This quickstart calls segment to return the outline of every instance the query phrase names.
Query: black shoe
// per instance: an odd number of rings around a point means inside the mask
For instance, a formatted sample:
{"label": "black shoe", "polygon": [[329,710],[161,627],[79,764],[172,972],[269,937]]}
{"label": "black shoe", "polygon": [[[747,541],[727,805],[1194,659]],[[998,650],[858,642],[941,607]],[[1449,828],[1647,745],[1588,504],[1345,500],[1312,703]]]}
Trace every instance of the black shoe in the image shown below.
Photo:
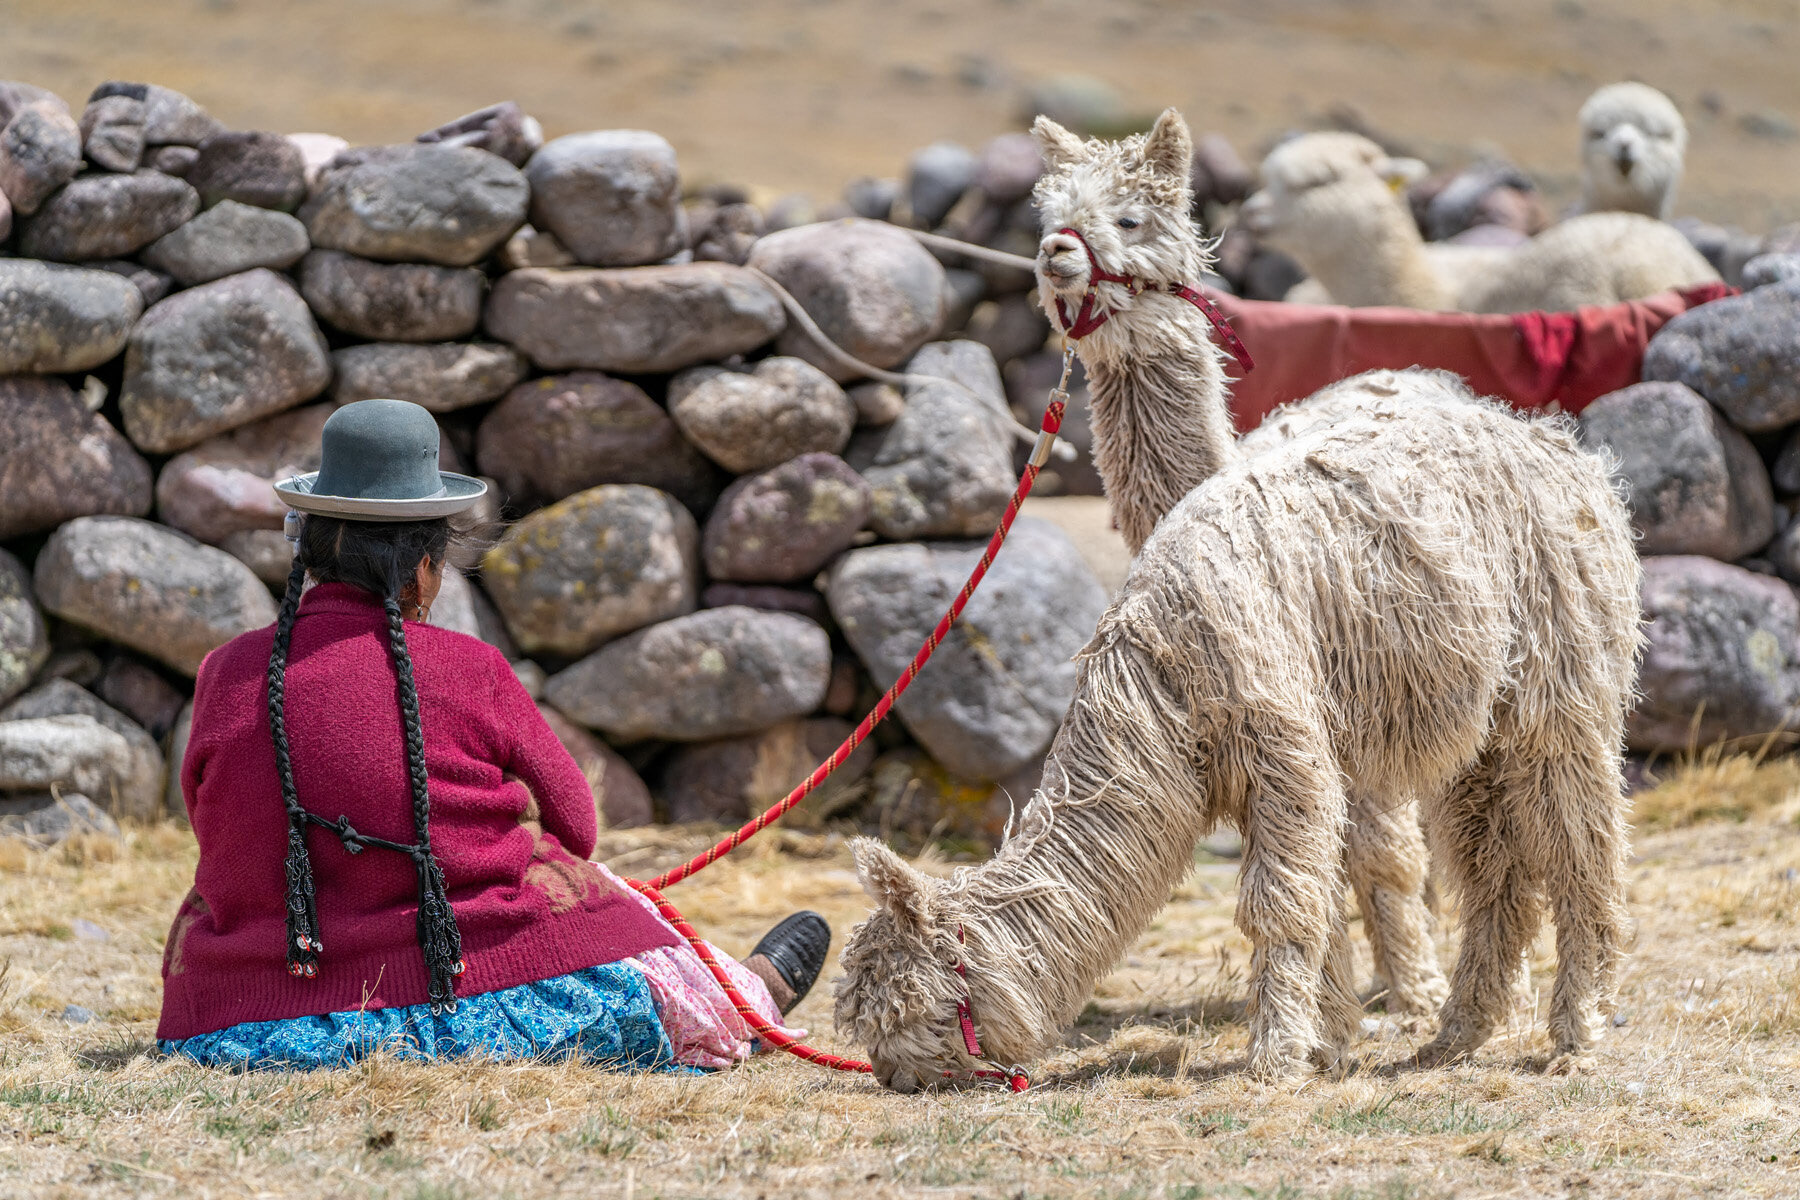
{"label": "black shoe", "polygon": [[815,912],[802,911],[790,915],[765,934],[752,951],[750,957],[764,956],[793,991],[793,999],[780,1010],[784,1015],[793,1009],[805,996],[817,980],[825,964],[832,938],[827,922]]}

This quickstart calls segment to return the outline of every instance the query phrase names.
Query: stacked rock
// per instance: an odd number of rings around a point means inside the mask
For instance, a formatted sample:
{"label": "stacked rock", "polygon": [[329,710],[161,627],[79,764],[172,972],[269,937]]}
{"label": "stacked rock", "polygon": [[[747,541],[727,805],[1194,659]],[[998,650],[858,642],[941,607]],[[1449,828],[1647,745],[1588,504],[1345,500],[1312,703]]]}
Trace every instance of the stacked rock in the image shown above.
{"label": "stacked rock", "polygon": [[[503,648],[588,776],[604,823],[741,819],[805,777],[909,658],[960,583],[1011,494],[1015,463],[1003,369],[1040,351],[1048,328],[1029,306],[1029,274],[947,267],[892,223],[862,218],[785,229],[728,189],[684,199],[674,150],[654,133],[613,129],[544,140],[536,123],[510,103],[472,113],[405,144],[352,148],[323,136],[228,130],[187,97],[152,84],[104,83],[79,115],[42,89],[0,82],[0,185],[10,226],[0,236],[0,694],[0,827],[42,838],[183,811],[179,774],[193,678],[208,650],[272,620],[290,560],[272,481],[316,468],[320,429],[335,406],[384,395],[420,402],[440,421],[443,465],[489,479],[498,520],[448,578],[432,619]],[[1099,618],[1104,592],[1056,528],[1024,519],[975,604],[885,729],[799,815],[815,821],[834,814],[991,840],[1038,765],[1073,691],[1072,657]],[[959,209],[1020,240],[1037,156],[1016,138],[977,158],[941,149],[919,169],[906,201],[938,223]],[[860,382],[791,324],[765,273],[791,292],[835,342],[871,364],[923,377],[909,389]],[[942,341],[971,320],[992,336]]]}

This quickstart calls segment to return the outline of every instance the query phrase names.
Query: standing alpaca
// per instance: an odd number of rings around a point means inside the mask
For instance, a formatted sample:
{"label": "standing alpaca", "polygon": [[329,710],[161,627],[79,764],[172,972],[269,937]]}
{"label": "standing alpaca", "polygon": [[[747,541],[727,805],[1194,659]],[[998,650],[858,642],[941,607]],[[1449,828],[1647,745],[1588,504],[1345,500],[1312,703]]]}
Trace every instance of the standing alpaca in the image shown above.
{"label": "standing alpaca", "polygon": [[[1055,1040],[1190,867],[1193,842],[1221,819],[1245,833],[1237,922],[1253,942],[1249,1069],[1267,1079],[1340,1062],[1357,1024],[1343,898],[1350,794],[1424,796],[1437,857],[1463,898],[1462,949],[1436,1039],[1419,1053],[1425,1064],[1467,1054],[1485,1042],[1509,1001],[1511,980],[1548,899],[1557,927],[1559,964],[1549,1025],[1561,1064],[1589,1048],[1610,1005],[1623,927],[1622,723],[1638,650],[1637,563],[1626,514],[1601,461],[1581,450],[1564,425],[1529,421],[1409,372],[1377,373],[1396,401],[1241,457],[1230,438],[1222,381],[1202,317],[1176,295],[1101,285],[1112,319],[1083,342],[1097,402],[1119,433],[1102,465],[1138,559],[1084,654],[1075,698],[1017,828],[992,860],[939,881],[919,874],[875,841],[857,843],[858,872],[880,907],[850,938],[837,1000],[838,1027],[867,1045],[879,1079],[903,1091],[973,1063],[954,1014],[964,1001],[990,1058],[1026,1062]],[[1186,130],[1169,112],[1149,135],[1118,145],[1058,143],[1050,166],[1071,178],[1046,223],[1076,229],[1108,270],[1164,281],[1197,265],[1199,251],[1185,220]],[[1085,294],[1091,273],[1079,241],[1053,233],[1039,262],[1043,284],[1065,303]]]}

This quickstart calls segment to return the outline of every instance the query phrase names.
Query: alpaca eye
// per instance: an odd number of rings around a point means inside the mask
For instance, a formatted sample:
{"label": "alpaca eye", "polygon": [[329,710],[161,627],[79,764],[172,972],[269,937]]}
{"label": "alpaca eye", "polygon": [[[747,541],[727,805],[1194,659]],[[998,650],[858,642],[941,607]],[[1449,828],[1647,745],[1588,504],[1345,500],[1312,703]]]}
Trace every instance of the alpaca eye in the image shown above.
{"label": "alpaca eye", "polygon": [[1142,222],[1135,218],[1127,217],[1123,217],[1118,219],[1116,223],[1120,229],[1129,230],[1138,228]]}

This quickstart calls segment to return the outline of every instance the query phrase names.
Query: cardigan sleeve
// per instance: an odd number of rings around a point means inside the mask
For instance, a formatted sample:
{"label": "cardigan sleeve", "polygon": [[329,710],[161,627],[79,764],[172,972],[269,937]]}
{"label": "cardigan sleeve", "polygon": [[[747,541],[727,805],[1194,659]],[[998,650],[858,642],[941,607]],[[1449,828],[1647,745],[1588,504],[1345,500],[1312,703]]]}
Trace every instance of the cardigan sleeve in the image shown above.
{"label": "cardigan sleeve", "polygon": [[541,826],[577,858],[590,858],[597,839],[596,803],[587,778],[536,707],[502,655],[493,652],[496,717],[510,737],[512,748],[507,768],[529,787],[539,806]]}

